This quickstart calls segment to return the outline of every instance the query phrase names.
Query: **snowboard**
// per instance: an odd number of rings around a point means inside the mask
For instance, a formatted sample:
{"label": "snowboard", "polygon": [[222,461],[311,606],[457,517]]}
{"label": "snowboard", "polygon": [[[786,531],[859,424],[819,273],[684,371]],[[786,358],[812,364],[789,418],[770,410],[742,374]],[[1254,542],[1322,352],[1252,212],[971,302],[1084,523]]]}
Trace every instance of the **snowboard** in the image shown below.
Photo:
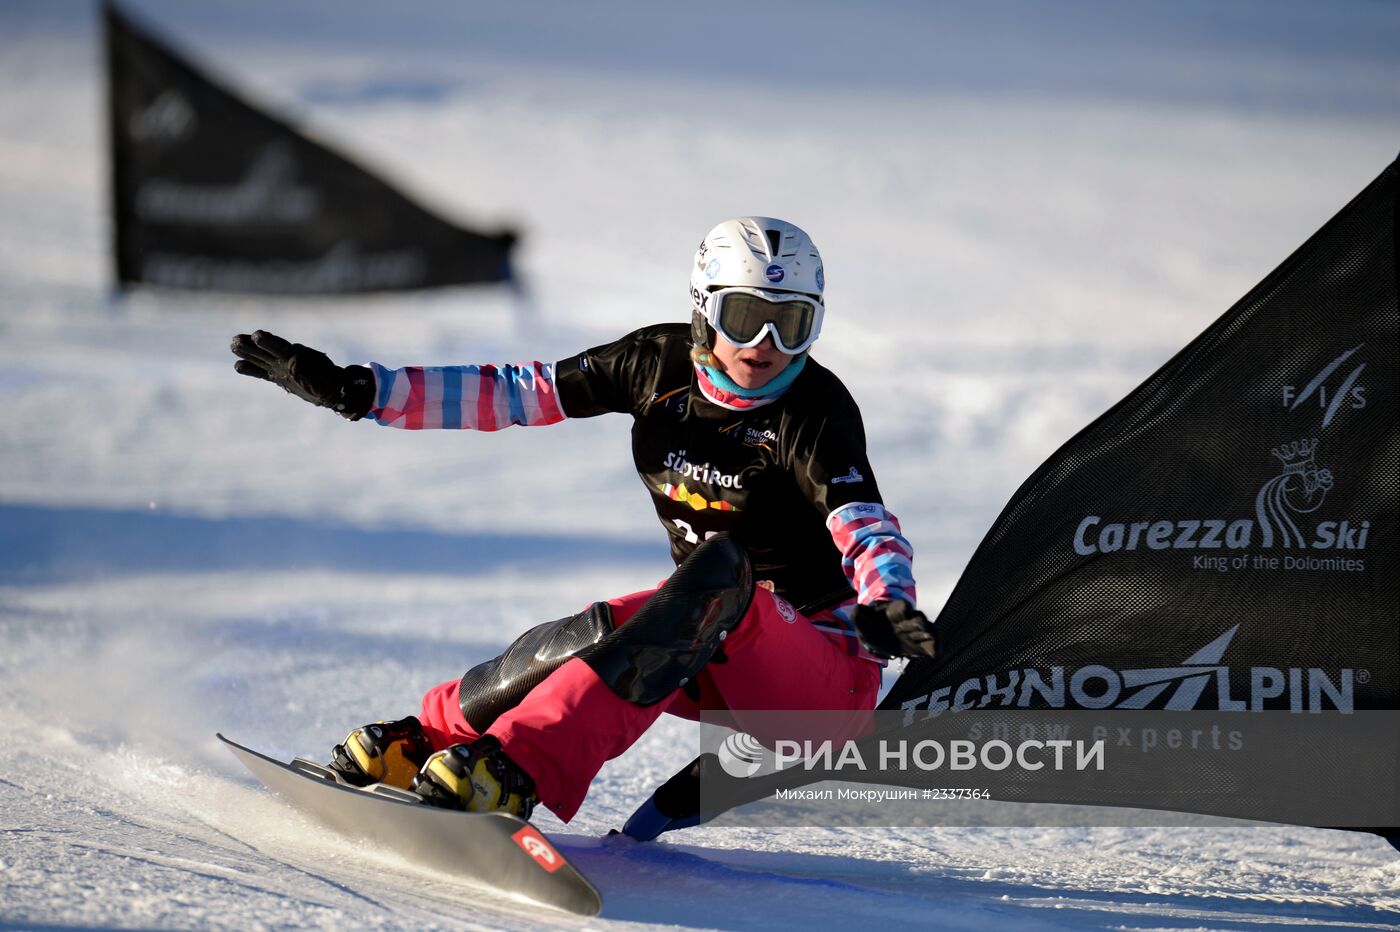
{"label": "snowboard", "polygon": [[603,907],[600,893],[536,828],[516,816],[504,813],[469,813],[428,806],[414,793],[382,785],[359,788],[343,782],[327,767],[299,758],[286,763],[261,754],[218,734],[218,738],[270,790],[345,836],[370,840],[405,857],[539,903],[581,915],[597,916]]}

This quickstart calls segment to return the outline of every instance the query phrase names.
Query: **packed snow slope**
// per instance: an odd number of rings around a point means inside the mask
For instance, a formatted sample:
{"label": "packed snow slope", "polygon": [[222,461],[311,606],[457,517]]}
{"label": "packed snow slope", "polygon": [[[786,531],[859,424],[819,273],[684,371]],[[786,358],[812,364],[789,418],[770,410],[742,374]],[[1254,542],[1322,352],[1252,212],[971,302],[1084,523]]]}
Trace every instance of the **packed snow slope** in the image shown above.
{"label": "packed snow slope", "polygon": [[1400,146],[1400,7],[1379,3],[1176,3],[1149,11],[1106,2],[702,4],[524,2],[505,4],[131,0],[130,6],[221,75],[462,221],[521,223],[528,303],[499,289],[314,301],[148,294],[111,300],[100,49],[93,3],[12,0],[0,6],[0,384],[10,413],[0,422],[0,711],[7,740],[0,775],[0,926],[150,928],[564,927],[811,928],[1391,928],[1400,923],[1400,864],[1377,838],[1298,828],[696,829],[649,847],[600,840],[698,746],[693,727],[667,720],[601,774],[575,822],[539,821],[605,892],[604,920],[588,924],[475,890],[450,876],[326,834],[261,790],[213,741],[217,729],[272,754],[320,756],[354,724],[413,711],[421,691],[496,653],[526,626],[653,583],[668,571],[663,538],[629,464],[626,419],[606,418],[494,435],[407,433],[346,422],[231,372],[231,335],[262,326],[350,361],[395,365],[554,360],[652,321],[685,319],[687,264],[702,233],[725,216],[757,212],[790,218],[812,232],[827,259],[829,316],[816,356],[842,376],[863,408],[882,488],[914,544],[924,607],[934,613],[1005,498],[1044,457],[1192,338],[1372,178]]}

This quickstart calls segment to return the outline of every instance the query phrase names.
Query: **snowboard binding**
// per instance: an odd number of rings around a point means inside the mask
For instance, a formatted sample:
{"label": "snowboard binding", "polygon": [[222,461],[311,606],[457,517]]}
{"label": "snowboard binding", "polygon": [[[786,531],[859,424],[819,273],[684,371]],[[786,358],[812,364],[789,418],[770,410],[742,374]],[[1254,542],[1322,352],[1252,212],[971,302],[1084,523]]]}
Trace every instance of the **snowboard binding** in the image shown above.
{"label": "snowboard binding", "polygon": [[507,756],[494,736],[487,735],[469,744],[458,744],[430,756],[412,783],[412,789],[430,805],[473,812],[506,812],[527,820],[539,801],[533,779]]}
{"label": "snowboard binding", "polygon": [[376,783],[382,783],[402,789],[410,789],[415,778],[432,753],[432,748],[417,717],[410,716],[396,721],[372,723],[353,730],[344,741],[333,748],[329,768],[341,776],[348,784],[361,787]]}

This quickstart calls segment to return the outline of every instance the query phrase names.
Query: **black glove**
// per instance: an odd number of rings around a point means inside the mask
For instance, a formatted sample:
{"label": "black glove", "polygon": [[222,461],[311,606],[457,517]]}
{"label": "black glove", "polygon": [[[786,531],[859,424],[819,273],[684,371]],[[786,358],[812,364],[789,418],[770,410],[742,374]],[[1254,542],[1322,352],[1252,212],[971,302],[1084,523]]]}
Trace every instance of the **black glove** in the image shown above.
{"label": "black glove", "polygon": [[935,656],[936,650],[934,625],[925,615],[903,600],[896,599],[856,605],[853,618],[861,643],[871,653],[886,659],[897,656],[930,659]]}
{"label": "black glove", "polygon": [[370,410],[376,384],[370,369],[361,366],[339,367],[323,353],[299,344],[293,344],[271,333],[260,330],[250,334],[238,334],[231,343],[231,351],[240,358],[234,368],[240,374],[273,382],[288,392],[318,406],[330,408],[351,421],[359,420]]}

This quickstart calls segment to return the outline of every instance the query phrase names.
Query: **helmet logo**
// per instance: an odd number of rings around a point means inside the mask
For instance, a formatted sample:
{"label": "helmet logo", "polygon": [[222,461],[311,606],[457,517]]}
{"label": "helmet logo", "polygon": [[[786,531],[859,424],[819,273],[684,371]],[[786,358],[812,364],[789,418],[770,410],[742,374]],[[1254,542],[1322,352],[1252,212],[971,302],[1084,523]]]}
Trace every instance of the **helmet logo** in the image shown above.
{"label": "helmet logo", "polygon": [[718,259],[711,259],[704,269],[705,274],[708,279],[714,279],[717,275],[720,269],[720,263]]}
{"label": "helmet logo", "polygon": [[815,274],[815,279],[818,289],[824,290],[825,285],[824,282],[824,271],[823,267],[819,266],[818,267]]}
{"label": "helmet logo", "polygon": [[768,281],[775,284],[782,282],[785,276],[785,270],[779,263],[774,263],[767,266],[764,273]]}

